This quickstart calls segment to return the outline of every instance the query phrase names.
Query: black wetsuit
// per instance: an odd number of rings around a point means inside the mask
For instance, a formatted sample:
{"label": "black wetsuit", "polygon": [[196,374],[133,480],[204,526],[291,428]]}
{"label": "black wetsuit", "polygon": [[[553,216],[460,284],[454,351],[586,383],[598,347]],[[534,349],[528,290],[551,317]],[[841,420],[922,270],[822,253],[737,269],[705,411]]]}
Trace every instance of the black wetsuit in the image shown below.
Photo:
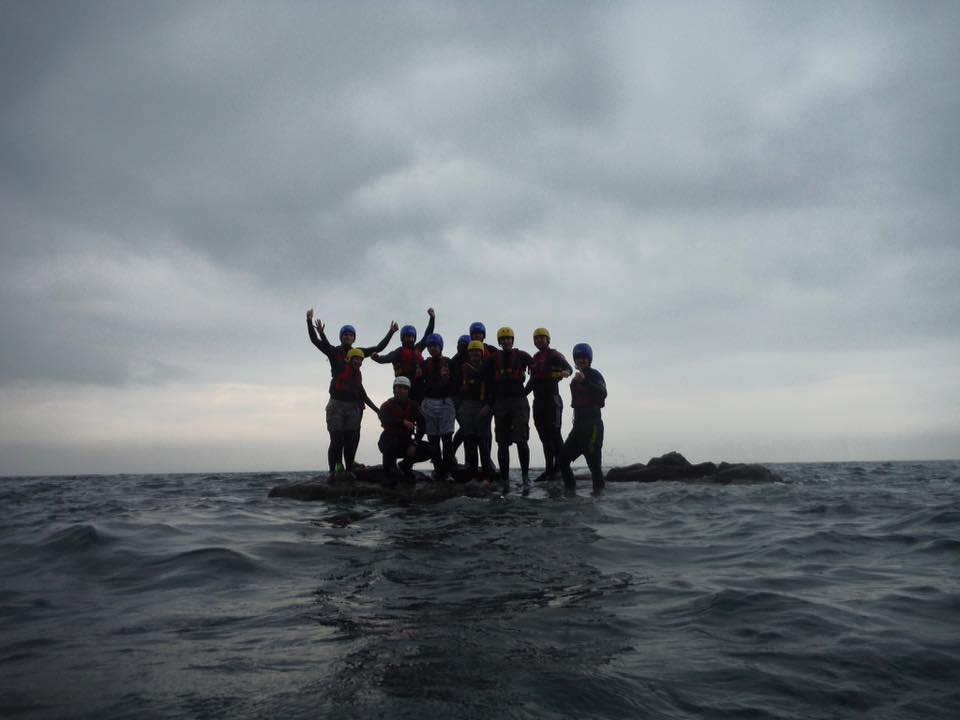
{"label": "black wetsuit", "polygon": [[591,367],[583,371],[583,381],[572,380],[570,385],[574,412],[573,417],[573,426],[561,450],[559,463],[566,490],[570,492],[575,491],[575,481],[570,464],[580,456],[584,456],[592,476],[594,492],[598,492],[603,488],[604,482],[601,466],[602,460],[602,446],[604,429],[601,410],[605,403],[607,391],[603,376]]}
{"label": "black wetsuit", "polygon": [[526,393],[533,392],[533,420],[542,444],[545,462],[544,478],[554,473],[557,469],[557,461],[563,442],[561,431],[563,405],[559,391],[559,382],[564,371],[572,374],[573,370],[562,353],[549,347],[537,352],[533,357],[533,365],[530,379],[526,387]]}

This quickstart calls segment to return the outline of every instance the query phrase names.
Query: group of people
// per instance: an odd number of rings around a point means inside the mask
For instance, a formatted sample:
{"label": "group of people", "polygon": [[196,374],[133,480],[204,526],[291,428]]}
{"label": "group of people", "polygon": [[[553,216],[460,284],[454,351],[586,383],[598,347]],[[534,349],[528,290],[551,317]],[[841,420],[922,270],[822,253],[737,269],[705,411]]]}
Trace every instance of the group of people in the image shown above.
{"label": "group of people", "polygon": [[[542,327],[533,331],[534,355],[516,348],[513,329],[501,326],[496,335],[498,347],[487,344],[485,324],[475,321],[458,340],[455,354],[444,356],[444,338],[434,331],[436,314],[430,307],[427,327],[420,341],[415,327],[392,322],[386,336],[375,346],[355,347],[357,332],[351,324],[340,328],[338,346],[326,339],[324,324],[309,309],[306,314],[309,339],[329,359],[331,370],[330,399],[325,410],[329,435],[328,462],[332,478],[340,465],[348,472],[354,468],[364,406],[378,414],[383,429],[378,444],[387,477],[411,476],[414,463],[432,460],[436,479],[448,478],[457,466],[455,453],[462,443],[468,476],[499,475],[503,493],[509,492],[510,444],[517,446],[524,495],[533,487],[529,472],[529,425],[531,408],[527,396],[533,394],[533,418],[543,449],[546,470],[536,480],[548,479],[560,473],[569,492],[575,485],[570,464],[583,454],[591,473],[595,493],[603,488],[601,456],[603,437],[602,409],[607,395],[604,377],[592,367],[593,350],[586,342],[573,346],[574,368],[560,352],[550,347],[550,332]],[[378,407],[369,397],[362,383],[361,366],[365,358],[394,367],[393,396]],[[561,433],[563,405],[559,388],[560,381],[569,377],[574,422],[565,442]],[[399,329],[401,346],[381,355]],[[497,441],[497,468],[492,464],[492,441]]]}

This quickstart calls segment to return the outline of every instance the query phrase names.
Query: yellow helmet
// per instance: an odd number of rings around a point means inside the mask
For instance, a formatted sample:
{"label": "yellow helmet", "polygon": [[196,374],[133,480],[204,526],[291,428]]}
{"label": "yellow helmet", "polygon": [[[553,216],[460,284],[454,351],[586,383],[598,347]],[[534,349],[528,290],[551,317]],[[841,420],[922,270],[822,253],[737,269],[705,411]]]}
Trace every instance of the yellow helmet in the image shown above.
{"label": "yellow helmet", "polygon": [[356,357],[362,359],[364,358],[364,354],[362,350],[357,348],[351,348],[346,355],[346,359],[349,361]]}
{"label": "yellow helmet", "polygon": [[482,341],[473,340],[468,344],[467,349],[469,351],[478,350],[482,352],[486,349]]}
{"label": "yellow helmet", "polygon": [[502,338],[507,337],[514,338],[515,336],[513,329],[508,327],[500,327],[497,332],[497,339],[499,340]]}
{"label": "yellow helmet", "polygon": [[551,338],[549,330],[545,328],[541,327],[537,328],[533,331],[533,337],[535,338],[539,336],[545,336],[549,341]]}

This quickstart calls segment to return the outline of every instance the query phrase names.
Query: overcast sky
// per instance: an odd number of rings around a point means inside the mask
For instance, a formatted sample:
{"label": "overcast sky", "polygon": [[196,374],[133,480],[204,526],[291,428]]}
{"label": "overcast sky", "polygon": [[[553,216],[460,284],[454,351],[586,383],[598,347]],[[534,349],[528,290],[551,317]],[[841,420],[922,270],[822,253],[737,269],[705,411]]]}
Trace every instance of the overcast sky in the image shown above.
{"label": "overcast sky", "polygon": [[[430,305],[450,346],[474,319],[515,328],[519,346],[532,351],[531,330],[545,324],[562,353],[587,340],[609,385],[605,463],[615,466],[677,449],[692,460],[779,461],[960,458],[960,7],[959,3],[511,2],[471,3],[45,2],[2,0],[0,15],[0,474],[305,470],[325,467],[328,361],[308,341],[303,313],[311,306],[331,330],[352,322],[361,346],[378,342],[392,320],[424,327]],[[367,363],[364,384],[378,404],[389,396],[392,372]],[[359,459],[376,463],[377,421],[366,413]]]}

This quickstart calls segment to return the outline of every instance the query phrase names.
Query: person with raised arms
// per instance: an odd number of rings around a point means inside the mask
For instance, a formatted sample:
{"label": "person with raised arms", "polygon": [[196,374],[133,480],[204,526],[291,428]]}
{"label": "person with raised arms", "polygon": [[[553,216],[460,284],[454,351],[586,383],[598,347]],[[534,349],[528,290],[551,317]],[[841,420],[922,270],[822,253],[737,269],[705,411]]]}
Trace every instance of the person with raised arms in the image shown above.
{"label": "person with raised arms", "polygon": [[562,353],[550,347],[550,332],[542,327],[533,331],[533,341],[538,350],[533,356],[533,364],[530,377],[525,390],[527,394],[533,393],[533,421],[542,445],[545,462],[545,471],[535,480],[539,481],[551,478],[557,471],[557,458],[564,441],[561,433],[563,404],[559,391],[559,380],[571,376],[573,369]]}
{"label": "person with raised arms", "polygon": [[498,462],[503,493],[509,492],[509,482],[510,444],[516,444],[521,471],[523,494],[528,495],[531,485],[529,474],[529,426],[530,406],[525,394],[524,383],[527,371],[532,365],[532,357],[524,351],[514,348],[514,331],[508,327],[501,327],[496,334],[501,349],[495,352],[486,362],[489,393],[487,405],[484,409],[485,414],[494,413],[495,437],[498,447]]}
{"label": "person with raised arms", "polygon": [[[334,391],[348,364],[347,355],[356,340],[356,329],[351,325],[343,325],[340,330],[340,344],[334,347],[327,339],[324,333],[325,325],[318,319],[314,320],[314,311],[311,307],[306,314],[308,334],[311,341],[329,360],[331,369],[330,398],[326,407],[326,422],[330,440],[327,453],[330,476],[334,476],[341,459],[350,461],[342,463],[345,470],[353,466],[356,450],[358,446],[364,401],[356,398],[350,393]],[[391,322],[388,333],[376,346],[356,349],[362,352],[361,358],[383,350],[399,327],[396,322]]]}
{"label": "person with raised arms", "polygon": [[383,430],[378,442],[378,447],[382,455],[382,466],[387,478],[387,483],[394,484],[398,473],[397,460],[401,459],[400,470],[405,477],[413,478],[412,466],[416,463],[431,459],[433,455],[432,448],[428,445],[417,440],[424,434],[424,418],[419,404],[410,398],[411,382],[405,375],[395,377],[393,385],[393,396],[381,405],[379,414]]}
{"label": "person with raised arms", "polygon": [[426,434],[435,454],[434,465],[434,479],[440,480],[449,479],[454,465],[452,441],[456,412],[453,399],[458,387],[458,381],[450,359],[442,355],[443,339],[437,332],[426,337],[426,345],[429,355],[423,364],[424,395],[422,410],[425,420]]}
{"label": "person with raised arms", "polygon": [[435,312],[433,308],[427,308],[429,319],[428,324],[424,333],[424,339],[417,342],[417,329],[412,325],[404,325],[400,330],[401,346],[386,354],[373,353],[370,357],[374,362],[381,364],[391,363],[396,377],[405,376],[411,381],[411,388],[410,397],[419,403],[422,398],[422,365],[424,360],[422,352],[426,346],[426,337],[433,333],[435,325]]}
{"label": "person with raised arms", "polygon": [[572,353],[577,370],[570,383],[573,413],[573,426],[561,450],[559,464],[567,494],[575,494],[575,481],[570,464],[581,455],[585,457],[592,479],[594,494],[599,494],[604,486],[602,467],[602,448],[604,429],[601,411],[605,404],[607,390],[603,376],[592,367],[593,353],[591,346],[584,342],[574,346]]}

